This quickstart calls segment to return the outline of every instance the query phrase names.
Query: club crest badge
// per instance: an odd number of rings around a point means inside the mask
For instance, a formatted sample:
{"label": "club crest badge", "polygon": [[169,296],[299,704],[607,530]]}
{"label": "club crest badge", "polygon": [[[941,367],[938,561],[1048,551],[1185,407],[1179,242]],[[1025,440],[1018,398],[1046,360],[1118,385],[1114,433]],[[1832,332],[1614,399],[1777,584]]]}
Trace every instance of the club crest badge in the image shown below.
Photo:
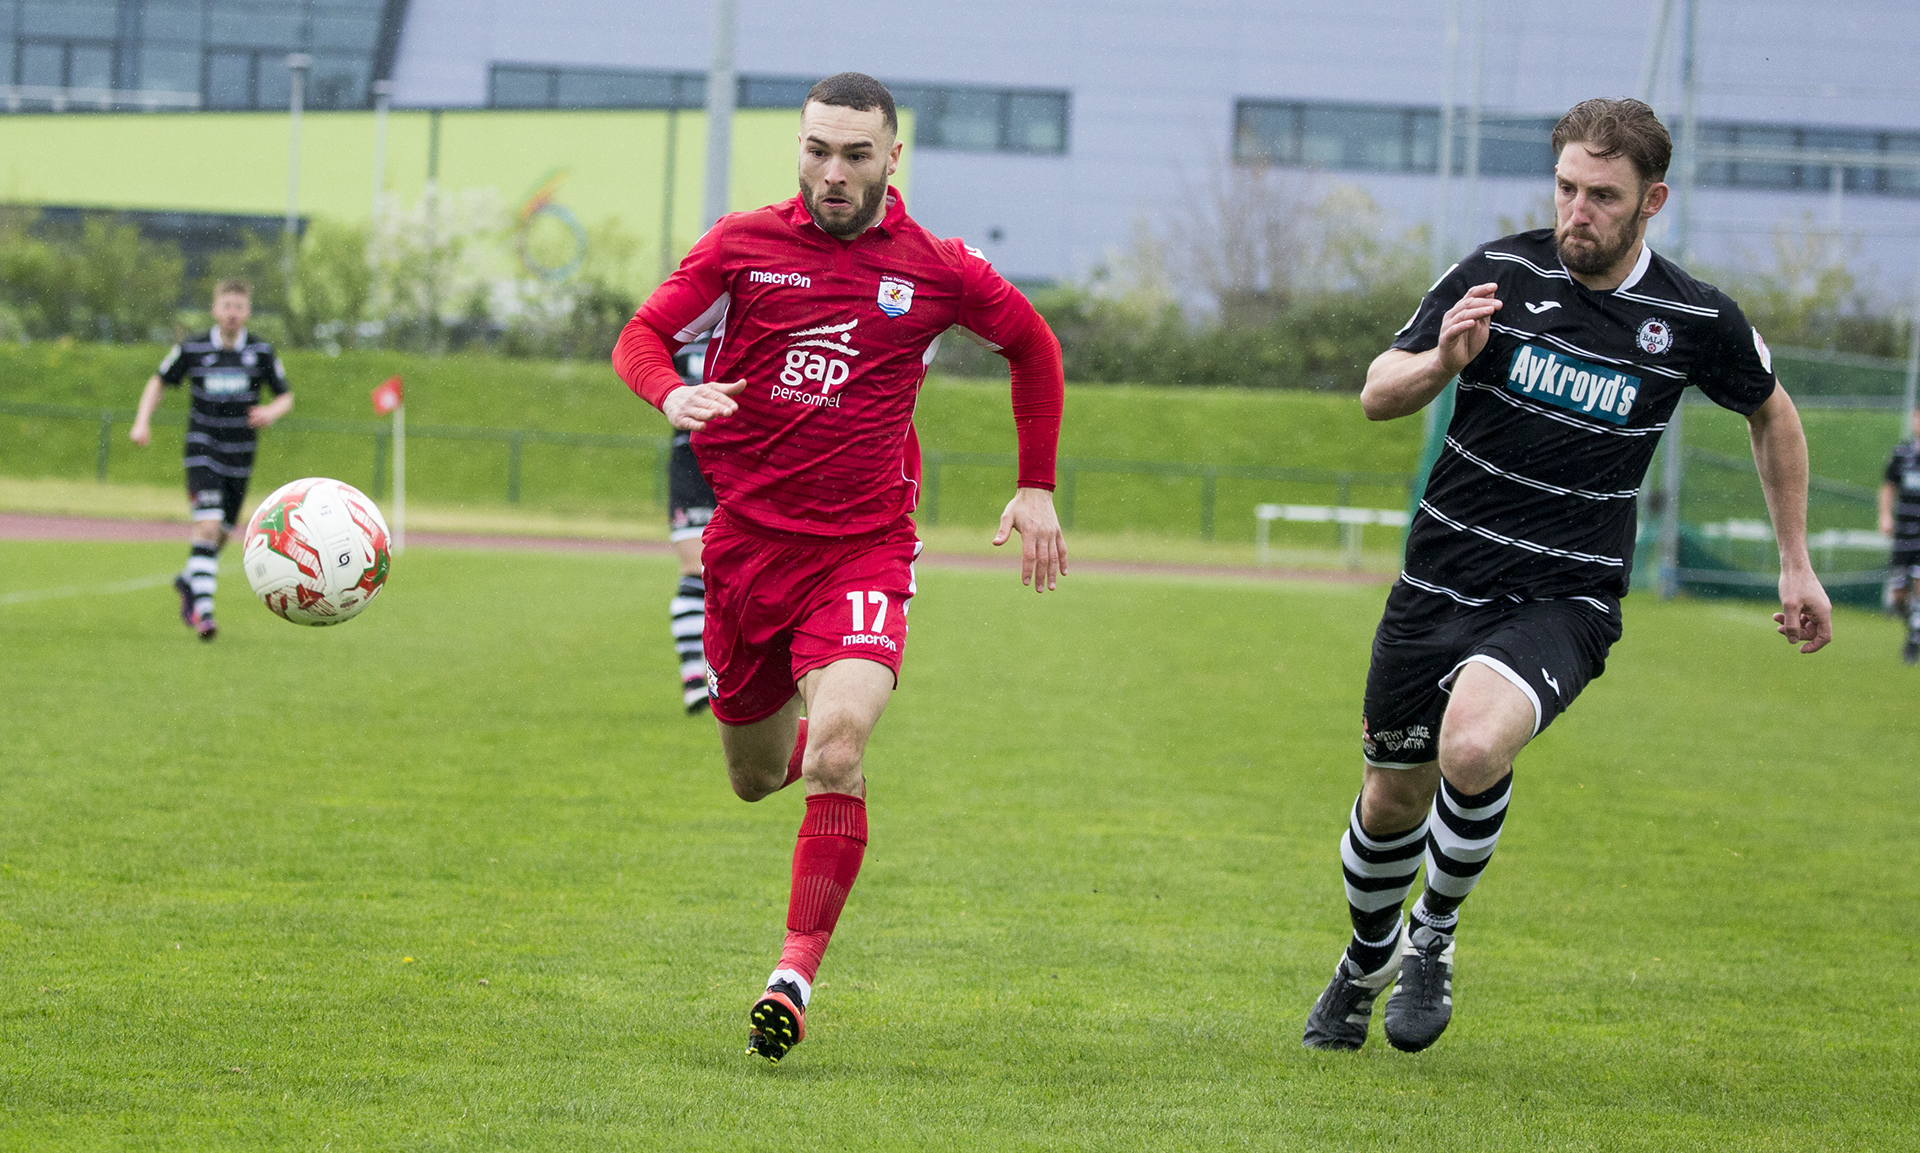
{"label": "club crest badge", "polygon": [[881,311],[890,317],[898,317],[908,312],[912,305],[914,286],[909,282],[891,277],[883,277],[880,282],[877,297],[877,304]]}
{"label": "club crest badge", "polygon": [[1670,325],[1660,318],[1648,318],[1639,328],[1636,335],[1636,344],[1639,349],[1650,354],[1661,354],[1666,352],[1672,347],[1673,335]]}

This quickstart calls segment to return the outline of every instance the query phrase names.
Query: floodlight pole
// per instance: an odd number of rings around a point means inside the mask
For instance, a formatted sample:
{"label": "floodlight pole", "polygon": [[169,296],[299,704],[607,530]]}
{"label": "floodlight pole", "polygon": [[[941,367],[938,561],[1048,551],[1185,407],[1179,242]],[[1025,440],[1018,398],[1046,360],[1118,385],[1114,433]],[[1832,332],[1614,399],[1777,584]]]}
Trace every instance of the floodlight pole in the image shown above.
{"label": "floodlight pole", "polygon": [[1466,188],[1465,225],[1470,238],[1477,233],[1477,217],[1485,83],[1485,49],[1487,0],[1475,0],[1475,27],[1472,53],[1473,87],[1468,115],[1465,162]]}
{"label": "floodlight pole", "polygon": [[1460,40],[1460,0],[1448,0],[1444,39],[1445,50],[1444,93],[1440,111],[1437,163],[1438,184],[1430,259],[1431,275],[1436,281],[1451,263],[1455,255],[1451,227],[1451,190]]}
{"label": "floodlight pole", "polygon": [[[1692,220],[1694,195],[1697,183],[1698,155],[1696,27],[1698,0],[1684,0],[1681,48],[1682,111],[1676,243],[1682,265],[1692,265]],[[1678,594],[1680,586],[1680,501],[1684,475],[1684,442],[1683,419],[1685,401],[1684,392],[1676,405],[1663,438],[1661,527],[1659,545],[1659,586],[1662,599],[1670,599]]]}
{"label": "floodlight pole", "polygon": [[384,190],[387,144],[388,115],[392,88],[391,80],[376,80],[370,86],[374,99],[374,130],[371,220],[376,231],[380,220]]}
{"label": "floodlight pole", "polygon": [[404,400],[395,407],[393,414],[393,492],[392,551],[396,556],[404,551],[405,537],[405,437]]}
{"label": "floodlight pole", "polygon": [[306,53],[292,53],[285,58],[290,74],[290,128],[287,205],[283,229],[284,263],[284,277],[289,298],[292,290],[293,268],[298,239],[297,234],[301,128],[304,98],[304,81],[314,59]]}
{"label": "floodlight pole", "polygon": [[731,128],[736,100],[737,74],[735,58],[736,19],[736,0],[714,0],[712,58],[707,80],[707,141],[703,225],[708,228],[727,212],[730,192]]}
{"label": "floodlight pole", "polygon": [[1661,0],[1655,19],[1647,55],[1644,61],[1639,88],[1640,99],[1651,106],[1658,84],[1660,65],[1665,56],[1668,30],[1670,26],[1673,0]]}

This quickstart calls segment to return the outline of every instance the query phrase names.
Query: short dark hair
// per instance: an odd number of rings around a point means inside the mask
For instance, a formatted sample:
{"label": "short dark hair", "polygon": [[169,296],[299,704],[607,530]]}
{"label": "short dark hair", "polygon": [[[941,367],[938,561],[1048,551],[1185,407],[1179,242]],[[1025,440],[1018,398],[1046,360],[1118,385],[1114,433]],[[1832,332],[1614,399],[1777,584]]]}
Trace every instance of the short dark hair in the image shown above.
{"label": "short dark hair", "polygon": [[227,278],[219,280],[214,287],[213,297],[217,298],[224,295],[235,294],[251,298],[252,288],[247,280],[240,278]]}
{"label": "short dark hair", "polygon": [[1595,156],[1605,159],[1628,157],[1645,185],[1664,180],[1673,151],[1670,135],[1648,104],[1633,98],[1610,99],[1594,98],[1579,102],[1557,122],[1550,139],[1556,162],[1568,143],[1582,143]]}
{"label": "short dark hair", "polygon": [[803,104],[815,102],[862,111],[879,110],[890,133],[898,134],[898,120],[894,100],[889,90],[880,82],[868,75],[856,72],[842,72],[821,80],[810,89]]}

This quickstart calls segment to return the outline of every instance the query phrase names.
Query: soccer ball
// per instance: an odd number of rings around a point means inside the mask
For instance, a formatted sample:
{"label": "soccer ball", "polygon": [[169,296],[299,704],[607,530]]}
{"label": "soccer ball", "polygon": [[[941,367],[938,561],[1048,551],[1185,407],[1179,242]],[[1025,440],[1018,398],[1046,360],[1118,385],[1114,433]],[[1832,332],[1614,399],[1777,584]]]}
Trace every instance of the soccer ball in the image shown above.
{"label": "soccer ball", "polygon": [[270,610],[288,621],[306,625],[333,625],[355,617],[381,590],[390,570],[389,533],[381,514],[371,500],[347,483],[325,478],[306,478],[286,484],[268,496],[252,516],[244,537],[243,566],[251,589]]}

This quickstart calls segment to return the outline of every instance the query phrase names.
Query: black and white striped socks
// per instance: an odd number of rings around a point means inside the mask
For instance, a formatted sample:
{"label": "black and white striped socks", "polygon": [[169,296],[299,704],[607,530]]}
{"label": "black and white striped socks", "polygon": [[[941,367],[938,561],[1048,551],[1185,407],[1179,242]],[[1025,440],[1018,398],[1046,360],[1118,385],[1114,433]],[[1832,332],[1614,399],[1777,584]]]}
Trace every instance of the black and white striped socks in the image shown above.
{"label": "black and white striped socks", "polygon": [[1360,802],[1356,799],[1347,831],[1341,840],[1341,857],[1347,898],[1354,933],[1346,954],[1360,977],[1380,970],[1395,953],[1400,931],[1400,911],[1418,871],[1428,839],[1429,820],[1424,820],[1412,829],[1378,838],[1368,835],[1362,827]]}
{"label": "black and white striped socks", "polygon": [[706,666],[703,649],[704,611],[704,582],[702,576],[688,575],[680,578],[676,594],[670,601],[671,632],[679,661],[683,687],[683,705],[690,714],[701,706],[707,697]]}
{"label": "black and white striped socks", "polygon": [[1437,792],[1429,820],[1430,831],[1426,859],[1427,874],[1425,889],[1412,914],[1411,929],[1417,933],[1423,927],[1437,934],[1451,935],[1456,927],[1458,906],[1470,894],[1496,847],[1510,799],[1512,776],[1511,770],[1492,787],[1478,794],[1465,794],[1443,779]]}
{"label": "black and white striped socks", "polygon": [[193,611],[196,616],[211,616],[214,606],[214,597],[217,589],[220,545],[196,544],[192,545],[190,556],[183,571],[194,599]]}

